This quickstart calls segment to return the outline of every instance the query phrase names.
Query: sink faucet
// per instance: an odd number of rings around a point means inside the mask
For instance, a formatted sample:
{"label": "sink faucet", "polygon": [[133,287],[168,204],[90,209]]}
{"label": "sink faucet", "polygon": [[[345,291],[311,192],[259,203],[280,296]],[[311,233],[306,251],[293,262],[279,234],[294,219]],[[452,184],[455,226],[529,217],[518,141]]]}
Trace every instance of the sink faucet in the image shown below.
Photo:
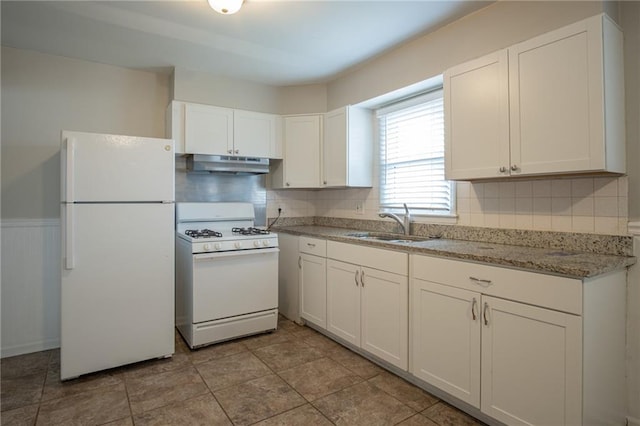
{"label": "sink faucet", "polygon": [[379,217],[383,218],[387,217],[393,219],[400,224],[402,228],[405,235],[410,235],[410,228],[411,216],[408,207],[406,203],[403,204],[405,211],[404,219],[402,220],[395,214],[387,212],[380,212]]}

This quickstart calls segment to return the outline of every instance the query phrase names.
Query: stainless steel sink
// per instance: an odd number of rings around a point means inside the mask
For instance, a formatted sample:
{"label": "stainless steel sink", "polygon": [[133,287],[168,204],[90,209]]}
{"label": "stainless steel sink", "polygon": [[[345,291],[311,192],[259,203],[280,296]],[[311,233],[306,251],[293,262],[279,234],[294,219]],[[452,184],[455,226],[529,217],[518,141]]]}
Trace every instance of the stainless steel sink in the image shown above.
{"label": "stainless steel sink", "polygon": [[345,236],[352,237],[360,239],[369,240],[374,240],[393,243],[411,243],[430,240],[431,238],[420,237],[408,238],[403,238],[403,236],[397,235],[379,234],[375,233],[363,232],[355,232],[351,233],[345,234]]}

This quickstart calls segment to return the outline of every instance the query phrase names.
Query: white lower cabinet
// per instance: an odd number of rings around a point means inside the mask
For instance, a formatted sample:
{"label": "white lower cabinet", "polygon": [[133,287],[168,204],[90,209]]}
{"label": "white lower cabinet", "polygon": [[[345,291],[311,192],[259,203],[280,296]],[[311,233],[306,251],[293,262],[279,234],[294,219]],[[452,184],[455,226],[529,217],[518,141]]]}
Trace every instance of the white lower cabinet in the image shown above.
{"label": "white lower cabinet", "polygon": [[482,325],[481,384],[481,411],[507,424],[522,425],[575,425],[581,423],[581,384],[582,317],[483,295],[481,321]]}
{"label": "white lower cabinet", "polygon": [[411,374],[445,391],[459,399],[475,407],[480,408],[480,337],[481,333],[479,316],[480,294],[419,279],[412,279],[411,311],[413,318],[412,337],[412,363]]}
{"label": "white lower cabinet", "polygon": [[411,294],[411,340],[410,373],[497,420],[509,425],[577,425],[624,424],[625,407],[618,398],[624,400],[625,294],[626,272],[622,271],[583,280],[565,278],[420,255],[410,255]]}
{"label": "white lower cabinet", "polygon": [[300,317],[322,328],[326,328],[327,297],[326,286],[326,241],[307,237],[300,237],[299,242],[299,255],[298,262],[300,277]]}
{"label": "white lower cabinet", "polygon": [[327,249],[327,330],[335,335],[393,365],[406,370],[408,366],[408,295],[407,254],[393,251],[328,241]]}

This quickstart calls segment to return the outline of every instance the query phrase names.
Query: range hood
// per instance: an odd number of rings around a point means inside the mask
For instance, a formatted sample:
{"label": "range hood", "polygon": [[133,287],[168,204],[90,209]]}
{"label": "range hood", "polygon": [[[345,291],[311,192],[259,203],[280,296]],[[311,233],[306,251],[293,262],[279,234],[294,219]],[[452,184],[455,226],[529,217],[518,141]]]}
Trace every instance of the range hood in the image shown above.
{"label": "range hood", "polygon": [[186,161],[187,170],[192,171],[223,172],[230,173],[265,174],[269,172],[269,159],[267,158],[208,155],[193,154],[187,156]]}

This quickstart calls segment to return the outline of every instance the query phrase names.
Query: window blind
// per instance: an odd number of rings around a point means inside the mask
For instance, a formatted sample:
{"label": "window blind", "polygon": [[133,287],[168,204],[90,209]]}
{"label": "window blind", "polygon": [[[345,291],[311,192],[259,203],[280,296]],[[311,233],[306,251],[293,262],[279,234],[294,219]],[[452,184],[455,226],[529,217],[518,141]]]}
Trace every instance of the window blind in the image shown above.
{"label": "window blind", "polygon": [[447,214],[451,212],[451,203],[452,191],[450,183],[444,179],[444,117],[442,89],[378,110],[378,116],[380,140],[381,168],[380,203],[382,208],[401,208],[405,202],[413,209],[420,209],[439,214]]}

